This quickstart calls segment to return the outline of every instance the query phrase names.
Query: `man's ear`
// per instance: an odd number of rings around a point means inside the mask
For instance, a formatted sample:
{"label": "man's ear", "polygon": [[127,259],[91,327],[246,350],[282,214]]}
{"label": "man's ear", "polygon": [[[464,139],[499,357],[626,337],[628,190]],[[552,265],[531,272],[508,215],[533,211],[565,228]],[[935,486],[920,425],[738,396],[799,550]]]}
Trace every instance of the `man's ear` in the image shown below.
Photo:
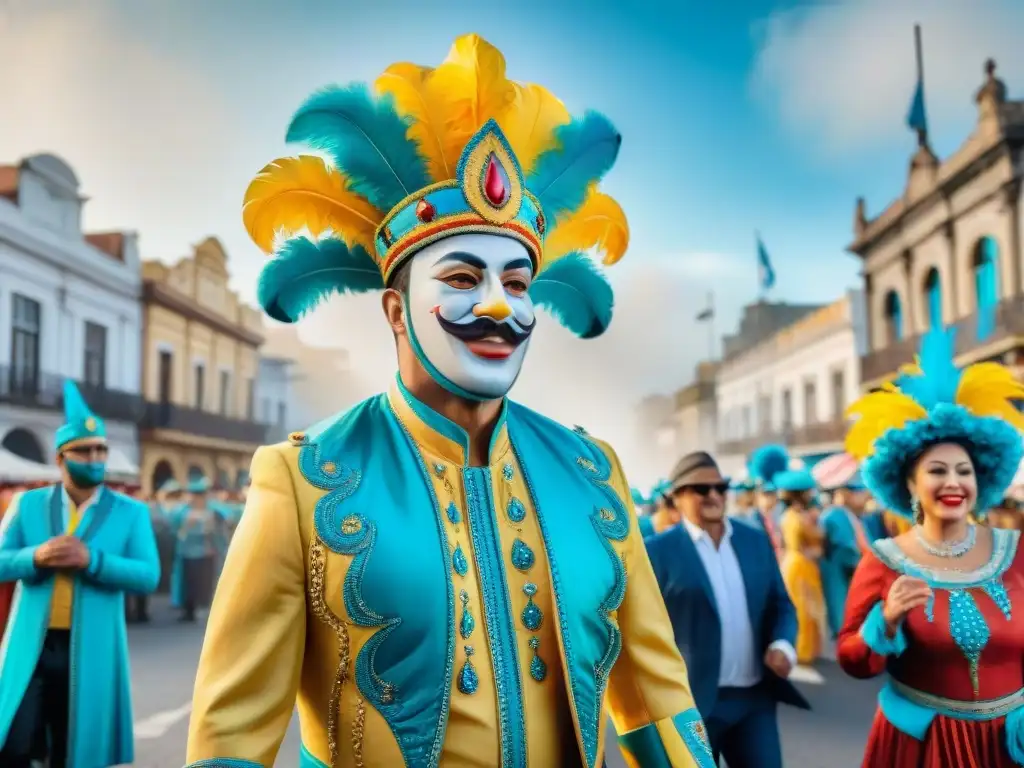
{"label": "man's ear", "polygon": [[384,291],[382,298],[382,307],[388,322],[396,336],[405,334],[407,329],[406,326],[404,300],[402,293],[394,289],[388,289]]}

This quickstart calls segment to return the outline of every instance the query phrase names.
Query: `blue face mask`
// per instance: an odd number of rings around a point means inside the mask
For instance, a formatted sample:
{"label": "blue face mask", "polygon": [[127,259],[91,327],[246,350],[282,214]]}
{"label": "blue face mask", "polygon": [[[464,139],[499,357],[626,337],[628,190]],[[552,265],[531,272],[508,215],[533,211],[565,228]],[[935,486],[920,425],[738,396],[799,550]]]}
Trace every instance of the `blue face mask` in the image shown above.
{"label": "blue face mask", "polygon": [[65,458],[65,465],[67,468],[69,476],[76,486],[86,489],[95,487],[99,485],[104,481],[106,466],[105,462],[81,462]]}

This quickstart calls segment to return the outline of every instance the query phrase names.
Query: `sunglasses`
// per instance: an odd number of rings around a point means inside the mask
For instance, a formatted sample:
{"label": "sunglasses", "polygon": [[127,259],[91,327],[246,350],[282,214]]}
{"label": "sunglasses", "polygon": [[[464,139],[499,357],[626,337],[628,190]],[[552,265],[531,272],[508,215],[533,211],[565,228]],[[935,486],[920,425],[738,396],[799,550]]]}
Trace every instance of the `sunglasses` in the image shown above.
{"label": "sunglasses", "polygon": [[684,485],[679,488],[679,490],[689,490],[700,496],[705,497],[709,495],[713,490],[723,497],[729,491],[730,485],[726,482],[711,484],[707,483]]}

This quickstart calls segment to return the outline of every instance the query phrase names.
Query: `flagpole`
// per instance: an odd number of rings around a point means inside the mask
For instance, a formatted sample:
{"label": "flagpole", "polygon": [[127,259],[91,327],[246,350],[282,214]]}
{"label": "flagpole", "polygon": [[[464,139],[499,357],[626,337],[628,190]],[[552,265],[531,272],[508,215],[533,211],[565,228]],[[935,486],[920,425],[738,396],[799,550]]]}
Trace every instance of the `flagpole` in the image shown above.
{"label": "flagpole", "polygon": [[[915,24],[914,29],[915,51],[918,86],[921,90],[923,100],[924,84],[923,51],[921,28],[920,24]],[[923,147],[927,145],[927,127],[919,127],[917,131],[919,146]]]}
{"label": "flagpole", "polygon": [[708,297],[708,307],[711,314],[708,324],[709,334],[709,361],[712,362],[715,360],[715,323],[714,296],[713,292],[709,292]]}

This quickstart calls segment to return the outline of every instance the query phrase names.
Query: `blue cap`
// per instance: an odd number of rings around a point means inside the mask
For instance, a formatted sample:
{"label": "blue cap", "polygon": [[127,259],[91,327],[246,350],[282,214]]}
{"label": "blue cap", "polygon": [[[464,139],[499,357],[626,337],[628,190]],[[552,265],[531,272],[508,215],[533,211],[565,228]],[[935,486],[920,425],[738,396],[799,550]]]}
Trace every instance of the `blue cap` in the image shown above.
{"label": "blue cap", "polygon": [[188,493],[201,494],[208,492],[210,488],[210,484],[206,477],[202,476],[195,476],[189,480],[186,489]]}
{"label": "blue cap", "polygon": [[79,441],[106,441],[106,432],[104,422],[92,412],[82,397],[76,385],[72,380],[68,379],[64,383],[63,401],[65,414],[65,423],[55,431],[55,450],[58,452],[69,445]]}
{"label": "blue cap", "polygon": [[795,470],[787,470],[776,475],[774,479],[774,485],[779,491],[798,492],[810,491],[816,489],[816,483],[814,478],[808,470],[804,469],[797,469]]}
{"label": "blue cap", "polygon": [[170,478],[163,483],[158,490],[165,493],[174,493],[179,492],[183,489],[176,479]]}
{"label": "blue cap", "polygon": [[853,491],[857,491],[866,490],[866,486],[864,483],[859,470],[857,470],[850,478],[839,486],[840,488]]}

